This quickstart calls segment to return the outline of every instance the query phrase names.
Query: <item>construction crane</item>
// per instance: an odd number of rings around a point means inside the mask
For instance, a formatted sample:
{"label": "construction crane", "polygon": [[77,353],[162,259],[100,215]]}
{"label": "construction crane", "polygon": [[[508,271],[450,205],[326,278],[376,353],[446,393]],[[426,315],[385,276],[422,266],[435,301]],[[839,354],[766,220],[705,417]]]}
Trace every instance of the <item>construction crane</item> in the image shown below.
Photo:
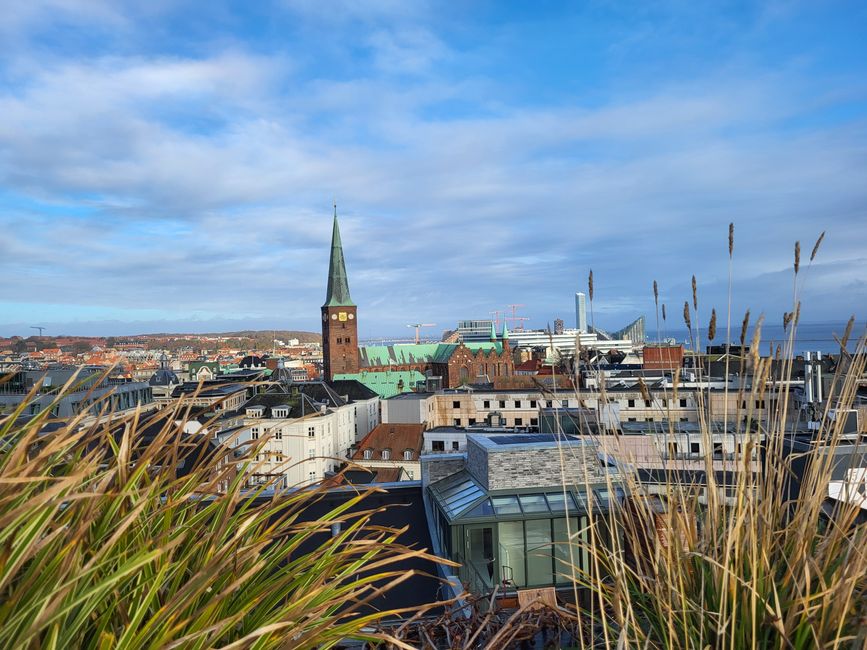
{"label": "construction crane", "polygon": [[498,310],[497,310],[489,312],[494,316],[495,327],[498,331],[500,327],[500,316],[505,314],[505,313]]}
{"label": "construction crane", "polygon": [[415,343],[418,344],[420,343],[420,329],[423,327],[433,327],[437,325],[435,324],[415,323],[417,324],[407,324],[407,327],[411,328],[415,328]]}
{"label": "construction crane", "polygon": [[523,322],[529,320],[529,317],[517,316],[517,309],[526,305],[522,304],[511,304],[507,306],[511,309],[512,313],[511,317],[504,317],[504,321],[511,322],[511,324],[513,331],[523,331],[524,329]]}
{"label": "construction crane", "polygon": [[35,329],[39,331],[39,336],[42,337],[43,333],[43,332],[46,328],[42,326],[31,326],[31,329]]}

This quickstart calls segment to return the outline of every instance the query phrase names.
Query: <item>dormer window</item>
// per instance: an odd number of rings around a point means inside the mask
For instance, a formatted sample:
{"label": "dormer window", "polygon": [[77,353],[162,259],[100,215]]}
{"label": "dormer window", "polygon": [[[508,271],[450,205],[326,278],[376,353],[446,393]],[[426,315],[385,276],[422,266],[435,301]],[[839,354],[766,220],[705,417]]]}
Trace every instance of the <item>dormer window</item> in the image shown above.
{"label": "dormer window", "polygon": [[383,449],[381,453],[381,456],[382,460],[390,460],[391,456],[390,453],[390,449]]}
{"label": "dormer window", "polygon": [[371,449],[365,449],[363,452],[363,459],[368,460],[372,459],[372,455],[373,453]]}
{"label": "dormer window", "polygon": [[413,460],[413,451],[408,449],[406,451],[405,449],[403,456],[404,460],[409,461]]}
{"label": "dormer window", "polygon": [[288,417],[288,407],[279,407],[272,409],[272,413],[273,417],[279,419],[283,419]]}
{"label": "dormer window", "polygon": [[248,417],[261,418],[264,412],[264,408],[260,406],[255,406],[246,409],[246,414]]}

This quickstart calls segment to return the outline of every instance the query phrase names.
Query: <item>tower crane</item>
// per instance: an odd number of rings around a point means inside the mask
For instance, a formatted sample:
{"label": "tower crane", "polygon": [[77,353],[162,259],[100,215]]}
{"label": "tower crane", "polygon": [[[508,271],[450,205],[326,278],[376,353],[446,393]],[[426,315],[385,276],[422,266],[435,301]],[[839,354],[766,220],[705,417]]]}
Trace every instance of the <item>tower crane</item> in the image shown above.
{"label": "tower crane", "polygon": [[411,328],[415,328],[415,343],[418,344],[420,343],[420,329],[423,327],[433,327],[437,324],[415,323],[417,324],[407,324],[407,327]]}
{"label": "tower crane", "polygon": [[31,326],[31,329],[35,329],[39,331],[39,336],[42,337],[43,333],[43,332],[46,328],[42,326]]}

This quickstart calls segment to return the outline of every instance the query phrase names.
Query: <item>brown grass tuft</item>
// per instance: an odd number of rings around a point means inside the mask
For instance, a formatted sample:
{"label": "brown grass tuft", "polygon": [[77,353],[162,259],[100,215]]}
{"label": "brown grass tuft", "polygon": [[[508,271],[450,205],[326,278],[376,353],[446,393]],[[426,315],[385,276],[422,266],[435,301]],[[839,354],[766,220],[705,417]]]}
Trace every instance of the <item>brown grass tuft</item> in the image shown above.
{"label": "brown grass tuft", "polygon": [[796,275],[798,274],[800,265],[800,242],[796,240],[795,244],[794,255],[794,271]]}
{"label": "brown grass tuft", "polygon": [[688,300],[684,302],[683,315],[684,321],[688,328],[691,332],[691,320]]}
{"label": "brown grass tuft", "polygon": [[810,257],[810,262],[813,262],[816,256],[825,235],[825,230],[820,235],[815,244],[812,250]]}
{"label": "brown grass tuft", "polygon": [[715,337],[716,333],[717,316],[716,313],[715,308],[713,308],[709,325],[708,330],[708,340],[713,341]]}
{"label": "brown grass tuft", "polygon": [[728,249],[730,259],[733,255],[734,237],[734,225],[732,221],[729,225],[728,236]]}

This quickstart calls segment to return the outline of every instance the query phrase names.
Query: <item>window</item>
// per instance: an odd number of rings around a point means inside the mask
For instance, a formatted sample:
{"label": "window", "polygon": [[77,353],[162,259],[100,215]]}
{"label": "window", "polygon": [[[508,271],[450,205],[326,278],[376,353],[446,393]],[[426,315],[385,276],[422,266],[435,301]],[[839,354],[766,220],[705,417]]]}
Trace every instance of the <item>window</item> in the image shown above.
{"label": "window", "polygon": [[[365,449],[363,452],[363,458],[366,460],[370,460],[372,457],[372,453],[373,453],[371,449]],[[434,443],[434,450],[436,450],[435,446],[436,444],[436,440]]]}
{"label": "window", "polygon": [[413,458],[413,454],[412,450],[405,450],[403,456],[404,460],[411,461]]}
{"label": "window", "polygon": [[652,406],[652,404],[651,400],[644,400],[644,404],[646,408],[648,408]]}
{"label": "window", "polygon": [[506,408],[506,401],[504,400],[500,400],[499,403],[499,408],[503,409]]}
{"label": "window", "polygon": [[724,452],[724,448],[723,443],[719,442],[714,442],[713,445],[713,452],[715,456],[722,456]]}
{"label": "window", "polygon": [[256,441],[259,437],[259,428],[254,426],[251,430],[252,439]]}
{"label": "window", "polygon": [[519,409],[521,408],[521,404],[522,404],[521,400],[515,400],[514,403],[514,408]]}
{"label": "window", "polygon": [[[445,442],[441,440],[433,440],[431,444],[432,448],[432,451],[436,452],[438,451],[440,452],[445,451]],[[364,452],[367,453],[368,449]]]}
{"label": "window", "polygon": [[316,434],[314,426],[309,426],[308,429],[308,437],[313,438],[314,438]]}
{"label": "window", "polygon": [[308,457],[311,459],[315,457],[315,450],[314,448],[310,448],[308,451]]}
{"label": "window", "polygon": [[277,429],[275,432],[274,436],[275,440],[282,440],[283,434],[283,433],[281,429]]}
{"label": "window", "polygon": [[538,418],[534,417],[532,418],[530,418],[530,425],[533,426],[538,426]]}
{"label": "window", "polygon": [[665,398],[663,398],[662,401],[662,406],[663,408],[667,408],[668,404],[668,400]]}
{"label": "window", "polygon": [[673,457],[677,456],[678,452],[678,443],[676,442],[669,442],[668,445],[668,449],[669,457]]}
{"label": "window", "polygon": [[485,409],[489,409],[490,407],[490,400],[484,400],[483,403],[483,408]]}
{"label": "window", "polygon": [[637,418],[635,417],[629,417],[628,420],[630,422],[637,422]]}
{"label": "window", "polygon": [[549,408],[553,408],[553,400],[547,400],[546,403],[546,407]]}
{"label": "window", "polygon": [[535,400],[530,400],[530,408],[533,409],[537,408],[537,401]]}
{"label": "window", "polygon": [[688,417],[680,417],[679,420],[681,422],[688,422]]}
{"label": "window", "polygon": [[679,403],[680,407],[684,408],[687,407],[687,399],[683,398],[681,398],[680,400],[679,398]]}
{"label": "window", "polygon": [[459,449],[459,442],[457,441],[452,441],[452,450],[454,451],[458,451]]}
{"label": "window", "polygon": [[461,419],[459,418],[455,418],[453,421],[455,427],[460,427],[461,425]]}
{"label": "window", "polygon": [[700,454],[700,443],[696,442],[691,442],[690,445],[690,452],[693,454]]}
{"label": "window", "polygon": [[284,462],[284,457],[282,453],[278,452],[277,451],[274,455],[274,461],[280,463]]}
{"label": "window", "polygon": [[522,426],[523,424],[523,419],[521,418],[515,418],[514,424],[516,425],[514,426]]}
{"label": "window", "polygon": [[460,401],[456,400],[455,400],[452,402],[453,408],[458,409],[460,408]]}
{"label": "window", "polygon": [[342,340],[339,336],[336,340],[337,345],[342,343]]}
{"label": "window", "polygon": [[308,477],[310,481],[315,481],[316,479],[316,475],[315,471],[311,471],[310,473],[309,471]]}
{"label": "window", "polygon": [[383,449],[381,453],[381,456],[382,460],[390,460],[391,457],[389,449]]}
{"label": "window", "polygon": [[635,399],[629,399],[627,403],[628,405],[628,407],[633,408],[635,407]]}

